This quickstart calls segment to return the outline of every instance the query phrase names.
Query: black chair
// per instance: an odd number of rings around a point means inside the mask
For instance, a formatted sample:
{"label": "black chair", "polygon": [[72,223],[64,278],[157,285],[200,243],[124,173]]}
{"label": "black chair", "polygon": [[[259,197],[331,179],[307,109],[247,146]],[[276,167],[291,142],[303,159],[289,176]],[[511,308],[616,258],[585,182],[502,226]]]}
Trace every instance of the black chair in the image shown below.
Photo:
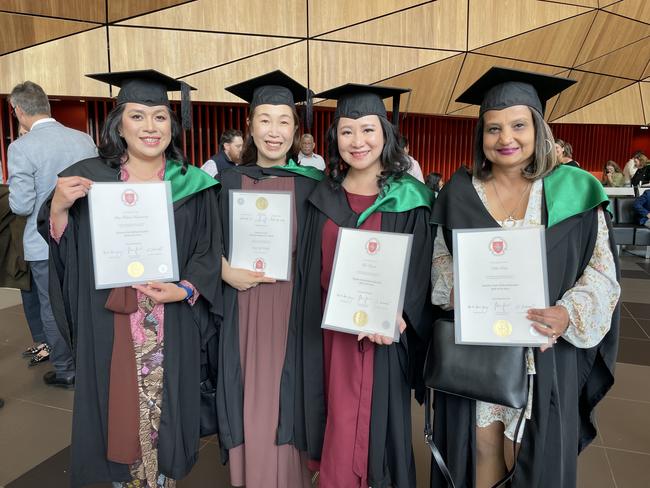
{"label": "black chair", "polygon": [[614,214],[615,218],[613,227],[614,231],[614,238],[617,245],[635,245],[636,217],[634,210],[634,198],[614,198]]}

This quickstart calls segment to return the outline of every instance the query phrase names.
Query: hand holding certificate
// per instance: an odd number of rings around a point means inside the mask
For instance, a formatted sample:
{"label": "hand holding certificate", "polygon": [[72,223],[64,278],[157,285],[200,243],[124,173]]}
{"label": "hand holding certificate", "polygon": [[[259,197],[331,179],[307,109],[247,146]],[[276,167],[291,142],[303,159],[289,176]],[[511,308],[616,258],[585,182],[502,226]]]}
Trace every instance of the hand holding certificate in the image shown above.
{"label": "hand holding certificate", "polygon": [[538,332],[527,318],[527,311],[532,308],[545,308],[548,304],[548,294],[544,227],[531,227],[515,229],[478,229],[453,231],[454,265],[454,303],[456,344],[538,346],[546,344],[549,339]]}
{"label": "hand holding certificate", "polygon": [[353,334],[377,334],[399,340],[398,318],[401,318],[413,236],[406,234],[340,228],[322,324],[322,328],[330,329]]}
{"label": "hand holding certificate", "polygon": [[94,183],[88,195],[95,281],[96,289],[112,288],[155,281],[178,281],[178,266],[170,182],[158,183]]}
{"label": "hand holding certificate", "polygon": [[292,217],[293,209],[292,193],[277,191],[256,192],[244,190],[229,190],[230,220],[229,263],[231,267],[246,269],[252,271],[264,272],[265,276],[279,280],[288,281],[291,277],[292,232],[293,221]]}

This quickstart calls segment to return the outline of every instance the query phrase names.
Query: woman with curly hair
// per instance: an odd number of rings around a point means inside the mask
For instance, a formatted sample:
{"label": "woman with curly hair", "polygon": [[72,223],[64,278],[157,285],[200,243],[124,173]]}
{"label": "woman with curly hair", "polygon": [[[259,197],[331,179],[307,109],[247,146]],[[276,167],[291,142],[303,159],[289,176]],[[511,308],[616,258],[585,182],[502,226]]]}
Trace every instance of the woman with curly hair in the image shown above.
{"label": "woman with curly hair", "polygon": [[[433,194],[427,187],[408,174],[409,160],[399,145],[397,128],[388,120],[382,98],[397,95],[407,90],[359,85],[346,85],[317,95],[338,100],[334,121],[328,132],[329,174],[316,188],[309,199],[311,205],[306,232],[309,238],[300,260],[303,268],[305,301],[302,334],[307,431],[313,444],[322,443],[320,458],[320,488],[415,487],[414,461],[411,446],[411,412],[410,397],[415,349],[422,338],[421,317],[427,306],[428,266],[432,245],[428,221]],[[413,234],[413,242],[403,314],[398,320],[401,335],[398,342],[381,335],[355,335],[329,330],[321,331],[322,309],[328,292],[339,228],[349,228]],[[427,266],[422,266],[419,259],[426,255]]]}

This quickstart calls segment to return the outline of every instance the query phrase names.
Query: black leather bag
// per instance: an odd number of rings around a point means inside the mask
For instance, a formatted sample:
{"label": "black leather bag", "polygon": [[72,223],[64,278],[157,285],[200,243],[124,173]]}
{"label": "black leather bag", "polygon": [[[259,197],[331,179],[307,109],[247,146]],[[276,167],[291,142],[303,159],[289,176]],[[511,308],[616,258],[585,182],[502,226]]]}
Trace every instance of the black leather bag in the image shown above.
{"label": "black leather bag", "polygon": [[435,390],[476,400],[517,408],[523,408],[527,402],[528,384],[525,353],[525,347],[468,345],[455,344],[454,322],[447,319],[438,319],[433,326],[432,338],[427,353],[424,374],[425,385]]}

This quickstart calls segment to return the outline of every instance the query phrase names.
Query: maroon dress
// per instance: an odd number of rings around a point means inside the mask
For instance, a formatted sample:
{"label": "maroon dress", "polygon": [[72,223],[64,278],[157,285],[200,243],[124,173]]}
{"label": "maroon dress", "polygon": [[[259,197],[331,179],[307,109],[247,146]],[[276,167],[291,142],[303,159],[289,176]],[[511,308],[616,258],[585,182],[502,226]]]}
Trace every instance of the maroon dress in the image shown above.
{"label": "maroon dress", "polygon": [[[327,417],[320,468],[320,488],[367,488],[370,419],[371,413],[375,345],[366,338],[359,342],[356,335],[328,330],[324,330],[323,334],[325,395],[327,412]],[[321,250],[322,254],[321,287],[323,292],[323,305],[328,291],[339,227],[329,219],[324,225]],[[376,195],[364,196],[346,192],[349,205],[355,213],[360,214],[375,202]],[[381,213],[374,213],[361,225],[361,229],[377,231],[381,229]]]}

